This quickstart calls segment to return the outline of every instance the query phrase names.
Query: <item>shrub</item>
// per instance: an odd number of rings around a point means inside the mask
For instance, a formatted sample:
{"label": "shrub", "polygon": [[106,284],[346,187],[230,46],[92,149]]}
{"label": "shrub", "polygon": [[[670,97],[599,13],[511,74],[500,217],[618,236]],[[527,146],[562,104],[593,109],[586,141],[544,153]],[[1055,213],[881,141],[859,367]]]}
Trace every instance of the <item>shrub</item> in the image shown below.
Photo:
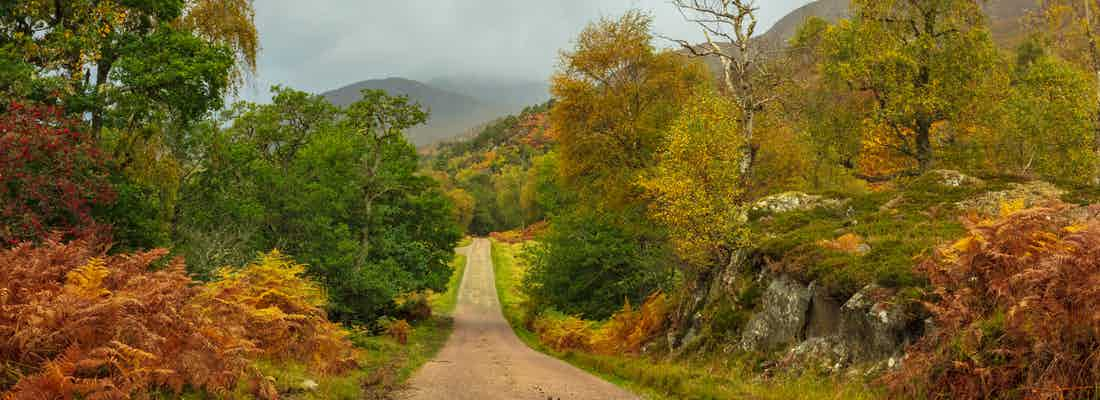
{"label": "shrub", "polygon": [[886,378],[898,395],[904,396],[916,393],[931,398],[1017,398],[1040,399],[1093,398],[1099,393],[1094,384],[1100,380],[1100,317],[1095,313],[1100,306],[1100,224],[1096,217],[1100,207],[1093,206],[1082,220],[1081,209],[1072,210],[1063,205],[1014,212],[996,221],[969,221],[969,235],[940,252],[939,258],[923,264],[938,299],[929,306],[936,320],[936,329],[913,348],[904,368]]}
{"label": "shrub", "polygon": [[220,319],[223,324],[234,328],[237,334],[256,344],[265,357],[276,359],[289,359],[304,362],[323,372],[339,372],[355,367],[351,344],[344,329],[327,319],[325,311],[327,304],[325,293],[317,283],[305,278],[306,267],[296,263],[276,250],[262,256],[254,262],[239,269],[223,269],[216,280],[206,285],[197,300],[207,317]]}
{"label": "shrub", "polygon": [[276,251],[243,268],[222,271],[217,281],[202,286],[188,277],[181,259],[165,261],[167,250],[105,256],[105,246],[93,246],[82,240],[64,244],[49,238],[40,246],[25,243],[0,253],[0,327],[0,391],[3,399],[61,398],[115,398],[146,397],[167,390],[180,394],[186,387],[220,395],[241,390],[244,383],[261,399],[278,396],[270,381],[254,367],[257,358],[300,360],[323,372],[333,372],[355,367],[351,346],[343,329],[324,318],[325,295],[317,284],[303,278],[304,269]]}
{"label": "shrub", "polygon": [[59,107],[27,105],[13,103],[0,116],[0,240],[5,245],[13,245],[17,242],[42,238],[48,232],[58,231],[67,237],[83,238],[103,234],[106,227],[95,222],[92,214],[94,207],[111,203],[116,196],[108,183],[104,157],[99,153],[91,136],[79,132],[79,122],[65,117]]}
{"label": "shrub", "polygon": [[157,388],[166,388],[179,392],[186,386],[214,392],[228,392],[249,370],[249,357],[257,351],[255,346],[222,321],[204,312],[192,302],[200,290],[185,273],[183,262],[174,259],[161,268],[152,268],[168,254],[163,250],[104,257],[104,250],[81,241],[64,244],[47,239],[39,248],[26,242],[0,254],[0,319],[0,361],[13,379],[0,382],[5,399],[44,398],[125,398]]}
{"label": "shrub", "polygon": [[540,342],[557,351],[589,351],[592,332],[590,323],[574,316],[565,315],[552,310],[541,313],[533,322],[534,331],[538,334]]}
{"label": "shrub", "polygon": [[619,216],[591,211],[582,211],[553,217],[549,231],[536,243],[527,246],[524,255],[530,267],[524,277],[524,289],[535,308],[553,308],[569,314],[595,320],[608,318],[622,305],[624,299],[638,305],[650,294],[669,287],[673,276],[672,252],[664,238],[656,232],[639,232],[639,229],[651,229],[636,221],[637,225],[620,223]]}
{"label": "shrub", "polygon": [[596,353],[613,355],[627,353],[638,353],[642,346],[664,329],[669,309],[669,301],[664,293],[658,292],[649,296],[639,309],[634,310],[629,302],[595,333],[591,339],[591,348]]}

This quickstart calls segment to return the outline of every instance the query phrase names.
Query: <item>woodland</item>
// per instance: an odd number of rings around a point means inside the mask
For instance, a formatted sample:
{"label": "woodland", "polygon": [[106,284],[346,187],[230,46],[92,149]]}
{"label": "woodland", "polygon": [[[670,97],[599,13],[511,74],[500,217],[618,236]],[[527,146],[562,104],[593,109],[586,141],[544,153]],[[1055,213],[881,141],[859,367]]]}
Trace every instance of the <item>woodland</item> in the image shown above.
{"label": "woodland", "polygon": [[[721,398],[1086,399],[1100,397],[1100,219],[1100,83],[1100,2],[1045,0],[1016,23],[1017,35],[995,40],[981,0],[852,0],[847,19],[808,18],[784,44],[759,42],[758,7],[750,0],[675,0],[670,4],[707,34],[705,44],[654,36],[651,16],[638,10],[594,21],[578,34],[550,79],[552,100],[490,122],[474,135],[417,150],[404,135],[431,115],[409,98],[371,89],[345,108],[293,88],[275,87],[270,103],[227,102],[256,71],[259,37],[252,0],[21,0],[0,2],[0,399],[80,398],[368,398],[370,388],[389,391],[442,345],[462,263],[453,250],[464,236],[490,236],[504,314],[526,343],[652,398]],[[831,324],[798,319],[840,313]]]}

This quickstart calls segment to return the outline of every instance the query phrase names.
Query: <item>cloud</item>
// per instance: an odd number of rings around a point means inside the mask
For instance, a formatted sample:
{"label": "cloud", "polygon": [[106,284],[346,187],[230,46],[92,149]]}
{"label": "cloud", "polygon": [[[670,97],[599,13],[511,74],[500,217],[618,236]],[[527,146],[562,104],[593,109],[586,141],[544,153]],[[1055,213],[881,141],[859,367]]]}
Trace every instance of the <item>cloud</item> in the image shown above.
{"label": "cloud", "polygon": [[[631,8],[643,9],[655,15],[655,31],[664,35],[698,40],[702,37],[693,26],[683,21],[677,10],[665,0],[263,0],[256,3],[257,21],[262,47],[258,74],[252,86],[241,93],[245,98],[265,100],[267,86],[279,84],[313,92],[320,92],[362,80],[397,76],[423,80],[445,76],[471,76],[518,80],[546,80],[556,64],[558,51],[569,47],[574,36],[589,22],[601,17],[614,17]],[[774,21],[809,0],[759,0],[762,26],[770,26]]]}

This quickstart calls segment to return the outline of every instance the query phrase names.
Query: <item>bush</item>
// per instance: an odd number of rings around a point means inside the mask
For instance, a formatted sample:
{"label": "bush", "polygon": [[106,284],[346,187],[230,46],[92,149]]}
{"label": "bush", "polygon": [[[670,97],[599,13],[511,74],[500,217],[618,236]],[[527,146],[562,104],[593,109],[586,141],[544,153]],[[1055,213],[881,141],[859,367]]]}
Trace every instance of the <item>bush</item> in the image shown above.
{"label": "bush", "polygon": [[635,354],[639,352],[644,344],[648,342],[665,328],[669,309],[669,303],[666,294],[658,292],[649,296],[638,310],[632,308],[629,302],[624,305],[623,309],[613,315],[610,320],[601,327],[591,339],[591,348],[595,353],[612,355],[628,353]]}
{"label": "bush", "polygon": [[642,306],[636,310],[628,302],[605,323],[597,324],[551,310],[543,311],[533,322],[533,331],[538,334],[540,342],[557,351],[582,351],[607,355],[636,354],[647,343],[665,328],[669,307],[667,296],[659,292],[648,296]]}
{"label": "bush", "polygon": [[996,221],[970,221],[968,236],[940,252],[938,259],[924,264],[937,300],[930,306],[937,328],[914,348],[903,370],[886,377],[894,390],[903,397],[917,393],[929,398],[1017,398],[1040,399],[1093,398],[1099,393],[1094,384],[1100,379],[1100,321],[1095,312],[1100,306],[1100,224],[1096,218],[1100,207],[1093,206],[1082,220],[1081,210],[1071,210],[1062,205],[1019,211]]}
{"label": "bush", "polygon": [[613,221],[612,217],[595,213],[581,212],[553,218],[549,231],[539,241],[529,246],[524,254],[530,267],[524,278],[524,288],[535,308],[552,308],[588,319],[606,319],[626,301],[639,305],[649,294],[668,287],[672,280],[671,252],[666,242],[657,235],[628,229]]}
{"label": "bush", "polygon": [[5,246],[28,240],[37,240],[44,237],[47,232],[59,232],[68,237],[84,238],[92,236],[105,236],[106,227],[93,219],[93,212],[96,207],[114,202],[115,194],[108,183],[104,157],[100,154],[93,139],[79,130],[79,122],[65,117],[59,107],[14,104],[0,114],[0,240]]}
{"label": "bush", "polygon": [[591,323],[576,317],[562,314],[556,311],[548,310],[539,315],[533,322],[534,331],[538,336],[541,343],[557,351],[589,351],[592,332]]}
{"label": "bush", "polygon": [[305,278],[306,267],[296,263],[276,250],[239,269],[224,269],[218,273],[217,280],[207,284],[197,299],[204,313],[210,318],[220,319],[224,325],[237,330],[236,334],[254,343],[267,359],[290,359],[306,363],[322,372],[342,372],[355,366],[351,345],[346,332],[338,325],[328,320],[325,313],[327,302],[326,294],[317,283]]}
{"label": "bush", "polygon": [[241,269],[225,271],[216,282],[201,286],[187,276],[182,260],[165,261],[166,250],[104,256],[106,250],[79,240],[66,244],[48,238],[40,247],[25,243],[0,253],[0,331],[0,393],[4,399],[45,398],[118,398],[143,397],[168,390],[178,394],[188,388],[221,395],[242,389],[239,384],[247,384],[258,398],[275,398],[275,387],[253,367],[258,357],[305,361],[325,373],[353,367],[351,346],[341,328],[324,318],[325,295],[316,284],[301,277],[305,268],[274,252]]}
{"label": "bush", "polygon": [[155,388],[166,388],[179,392],[186,386],[214,392],[228,392],[249,370],[249,360],[259,349],[219,317],[214,319],[193,302],[201,290],[185,275],[183,262],[176,260],[157,270],[151,268],[168,253],[164,250],[104,257],[103,250],[79,241],[66,244],[47,239],[39,248],[25,242],[0,255],[0,320],[0,364],[9,372],[7,380],[0,383],[5,398],[124,398],[145,393]]}

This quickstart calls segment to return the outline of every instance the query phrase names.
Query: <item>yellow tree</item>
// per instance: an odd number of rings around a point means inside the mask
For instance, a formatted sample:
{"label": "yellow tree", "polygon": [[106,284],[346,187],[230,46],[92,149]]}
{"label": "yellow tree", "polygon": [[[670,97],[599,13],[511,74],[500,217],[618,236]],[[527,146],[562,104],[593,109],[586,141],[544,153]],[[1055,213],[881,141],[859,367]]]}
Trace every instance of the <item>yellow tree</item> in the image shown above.
{"label": "yellow tree", "polygon": [[180,26],[209,40],[230,48],[237,56],[237,68],[234,72],[232,79],[236,86],[242,84],[245,73],[256,73],[257,57],[260,51],[259,36],[255,23],[254,0],[187,0],[184,16],[177,22]]}
{"label": "yellow tree", "polygon": [[687,64],[682,57],[670,52],[659,53],[654,49],[650,32],[651,17],[632,10],[617,20],[603,19],[586,27],[576,40],[575,48],[561,54],[561,67],[553,77],[551,91],[556,101],[551,113],[551,127],[558,135],[562,174],[566,182],[605,205],[621,206],[636,201],[634,182],[639,172],[652,167],[655,153],[669,124],[696,85],[707,80],[705,71],[698,65]]}
{"label": "yellow tree", "polygon": [[659,154],[656,168],[641,180],[641,185],[654,200],[650,208],[652,217],[667,227],[678,253],[691,264],[700,266],[728,263],[736,248],[743,243],[747,233],[742,224],[744,220],[742,209],[745,193],[742,187],[741,164],[744,156],[739,147],[746,141],[739,120],[727,114],[736,101],[709,90],[704,90],[691,100],[669,130],[668,143]]}
{"label": "yellow tree", "polygon": [[758,20],[757,15],[758,8],[754,0],[673,0],[672,4],[676,6],[688,21],[695,23],[701,28],[706,38],[706,44],[696,45],[683,40],[673,40],[694,56],[716,58],[721,64],[721,75],[724,91],[734,99],[730,111],[736,115],[741,126],[743,161],[738,167],[745,178],[750,177],[761,145],[755,138],[758,122],[758,114],[779,99],[780,91],[775,89],[783,82],[783,75],[774,72],[770,64],[779,59],[776,52],[756,37]]}

